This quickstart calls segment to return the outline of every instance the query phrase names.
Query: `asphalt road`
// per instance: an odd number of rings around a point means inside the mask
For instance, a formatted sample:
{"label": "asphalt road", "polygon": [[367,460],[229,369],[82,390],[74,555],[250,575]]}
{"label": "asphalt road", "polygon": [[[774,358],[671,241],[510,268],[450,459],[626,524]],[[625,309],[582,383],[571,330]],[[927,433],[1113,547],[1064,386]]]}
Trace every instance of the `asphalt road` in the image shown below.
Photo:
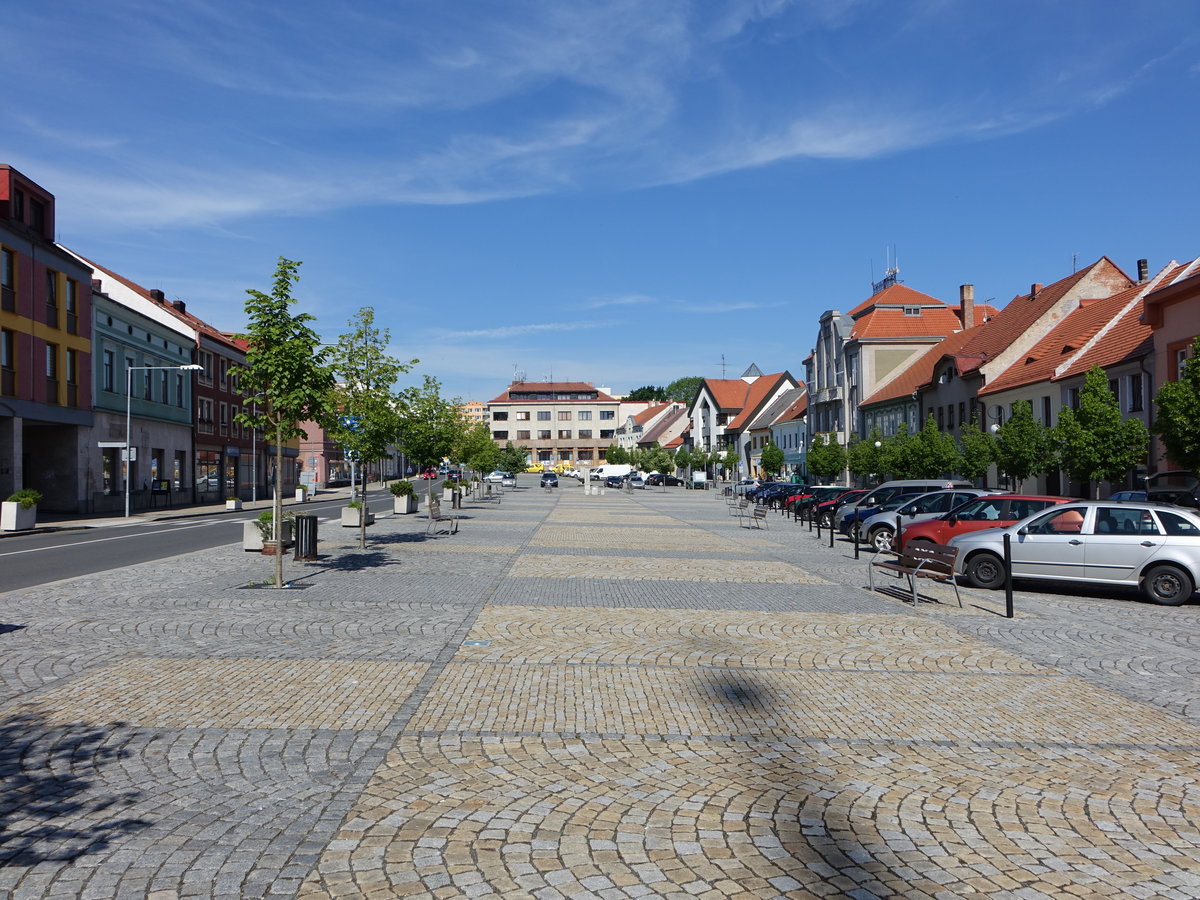
{"label": "asphalt road", "polygon": [[[137,519],[130,522],[52,532],[15,535],[0,540],[0,592],[21,589],[61,579],[121,568],[125,566],[241,541],[244,522],[256,517],[259,511],[226,512],[214,510],[211,514],[151,521]],[[338,516],[347,501],[342,497],[325,501],[310,501],[300,509],[289,507],[290,511],[317,515],[323,520]],[[391,509],[390,494],[379,491],[368,493],[369,506],[374,510]]]}

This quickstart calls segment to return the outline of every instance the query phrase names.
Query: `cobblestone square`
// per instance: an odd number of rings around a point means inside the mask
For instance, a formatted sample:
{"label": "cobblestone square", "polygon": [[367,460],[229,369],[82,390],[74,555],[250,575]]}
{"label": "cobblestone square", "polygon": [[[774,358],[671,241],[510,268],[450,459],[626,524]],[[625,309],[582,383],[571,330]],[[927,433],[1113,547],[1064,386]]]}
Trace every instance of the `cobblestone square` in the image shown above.
{"label": "cobblestone square", "polygon": [[895,592],[867,592],[866,559],[779,516],[764,531],[745,527],[711,491],[587,492],[566,481],[558,491],[508,490],[501,505],[465,504],[459,533],[426,538],[424,515],[378,518],[364,551],[334,522],[321,522],[321,560],[286,564],[300,591],[244,590],[263,576],[263,560],[233,546],[0,595],[10,628],[0,634],[0,897],[182,897],[881,898],[1194,898],[1200,890],[1200,604],[1160,609],[1131,598],[1017,591],[1017,618],[1004,619],[1002,597],[964,588],[961,610],[949,588],[924,585],[916,608]]}

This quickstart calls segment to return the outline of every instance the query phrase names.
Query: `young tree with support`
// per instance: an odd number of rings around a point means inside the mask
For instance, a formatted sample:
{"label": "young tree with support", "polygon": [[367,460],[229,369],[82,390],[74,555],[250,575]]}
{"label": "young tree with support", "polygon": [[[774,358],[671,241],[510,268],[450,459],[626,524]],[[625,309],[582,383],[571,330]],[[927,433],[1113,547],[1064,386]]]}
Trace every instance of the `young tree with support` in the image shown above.
{"label": "young tree with support", "polygon": [[[440,381],[430,376],[425,376],[421,387],[411,387],[402,392],[405,410],[401,424],[399,444],[408,456],[416,462],[421,470],[437,465],[443,458],[450,457],[459,444],[466,429],[466,422],[460,409],[461,403],[457,399],[447,400],[440,395]],[[432,497],[433,483],[430,479],[427,494]]]}
{"label": "young tree with support", "polygon": [[1154,401],[1156,411],[1154,432],[1160,437],[1168,459],[1176,465],[1200,474],[1200,336],[1192,342],[1191,354],[1186,360],[1178,380],[1165,382],[1157,391]]}
{"label": "young tree with support", "polygon": [[1085,383],[1080,392],[1078,409],[1065,408],[1060,411],[1053,435],[1058,444],[1063,468],[1073,480],[1085,483],[1094,483],[1093,496],[1098,499],[1102,480],[1117,484],[1144,458],[1148,447],[1149,433],[1144,424],[1136,418],[1123,418],[1117,399],[1109,388],[1107,375],[1098,367],[1094,367],[1085,375]]}
{"label": "young tree with support", "polygon": [[1018,401],[1013,404],[1010,420],[999,428],[995,443],[997,467],[1014,481],[1016,490],[1021,490],[1022,483],[1032,475],[1051,471],[1057,464],[1056,448],[1050,430],[1033,418],[1031,404],[1027,401]]}
{"label": "young tree with support", "polygon": [[326,360],[320,337],[310,325],[316,318],[310,314],[293,312],[290,307],[297,302],[291,291],[299,279],[297,271],[301,263],[279,257],[271,294],[248,288],[245,307],[249,323],[246,333],[237,336],[247,344],[245,363],[239,371],[239,385],[243,396],[256,398],[250,409],[243,408],[235,417],[235,421],[249,429],[260,429],[274,439],[275,457],[272,534],[275,545],[275,588],[283,588],[283,556],[280,538],[280,524],[282,520],[283,441],[307,436],[299,423],[309,420],[328,427],[332,413],[329,402],[334,381],[332,370]]}
{"label": "young tree with support", "polygon": [[390,446],[396,442],[403,414],[402,402],[395,386],[399,376],[409,371],[419,360],[401,361],[389,354],[390,332],[375,326],[373,307],[362,307],[349,322],[350,330],[339,337],[329,356],[337,379],[330,403],[339,415],[329,430],[330,436],[356,458],[363,485],[361,492],[352,483],[352,495],[358,504],[360,549],[365,548],[366,523],[369,513],[365,487],[367,464],[387,458]]}

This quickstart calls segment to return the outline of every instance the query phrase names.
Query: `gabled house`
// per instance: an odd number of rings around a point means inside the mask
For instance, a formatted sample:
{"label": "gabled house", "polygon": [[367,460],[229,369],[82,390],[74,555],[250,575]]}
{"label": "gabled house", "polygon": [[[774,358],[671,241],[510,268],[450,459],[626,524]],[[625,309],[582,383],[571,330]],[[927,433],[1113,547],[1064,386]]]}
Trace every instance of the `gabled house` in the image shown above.
{"label": "gabled house", "polygon": [[749,422],[746,430],[749,436],[748,451],[749,473],[757,477],[768,474],[762,467],[761,459],[762,451],[770,441],[785,451],[784,472],[791,474],[799,470],[788,466],[787,449],[795,450],[798,444],[802,446],[804,438],[795,434],[796,429],[803,426],[803,420],[795,418],[794,411],[797,405],[802,403],[807,393],[803,384],[781,393]]}
{"label": "gabled house", "polygon": [[622,402],[622,410],[625,414],[621,425],[616,432],[616,444],[623,450],[630,451],[638,447],[644,433],[649,428],[670,410],[679,405],[669,402],[653,402],[638,410],[625,411],[626,404]]}
{"label": "gabled house", "polygon": [[798,387],[799,383],[786,371],[764,375],[756,365],[751,365],[740,379],[704,379],[689,407],[691,423],[691,445],[699,449],[721,452],[736,451],[739,459],[740,473],[725,472],[728,477],[749,472],[749,455],[750,435],[747,426],[765,407],[773,402],[783,393]]}
{"label": "gabled house", "polygon": [[646,450],[656,444],[666,449],[675,450],[682,444],[682,434],[690,423],[686,406],[678,401],[670,401],[663,410],[644,426],[637,440],[637,448]]}
{"label": "gabled house", "polygon": [[[1185,361],[1191,354],[1191,344],[1200,333],[1200,260],[1194,260],[1171,278],[1166,279],[1145,298],[1143,321],[1151,330],[1154,349],[1154,381],[1148,392],[1151,398],[1162,384],[1179,379]],[[1160,445],[1156,442],[1152,447],[1151,466],[1155,470],[1179,468],[1167,459]]]}

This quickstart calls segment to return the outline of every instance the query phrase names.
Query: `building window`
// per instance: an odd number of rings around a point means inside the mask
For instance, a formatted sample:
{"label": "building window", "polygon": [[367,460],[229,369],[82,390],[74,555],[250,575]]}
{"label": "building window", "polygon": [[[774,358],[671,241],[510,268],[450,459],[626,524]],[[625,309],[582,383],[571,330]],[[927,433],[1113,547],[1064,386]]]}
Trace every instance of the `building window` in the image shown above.
{"label": "building window", "polygon": [[515,419],[518,421],[530,421],[530,411],[517,411],[515,414]]}
{"label": "building window", "polygon": [[213,401],[208,398],[200,398],[197,402],[197,420],[198,430],[203,433],[211,434],[213,431]]}
{"label": "building window", "polygon": [[953,430],[955,426],[954,409],[953,404],[948,404],[946,408],[946,424],[947,430]]}
{"label": "building window", "polygon": [[213,358],[210,352],[201,350],[199,353],[199,364],[203,367],[198,376],[201,384],[210,385],[213,383]]}
{"label": "building window", "polygon": [[960,401],[958,405],[958,419],[960,427],[966,424],[966,415],[965,417],[966,408],[965,401]]}
{"label": "building window", "polygon": [[73,335],[78,333],[78,283],[73,279],[66,279],[66,296],[67,332]]}
{"label": "building window", "polygon": [[1052,424],[1052,417],[1051,398],[1045,395],[1042,399],[1042,424],[1049,428]]}
{"label": "building window", "polygon": [[180,408],[184,408],[184,399],[185,395],[184,388],[184,375],[181,373],[176,373],[176,390],[175,405]]}
{"label": "building window", "polygon": [[78,351],[74,349],[67,349],[66,355],[67,406],[76,407],[78,404]]}
{"label": "building window", "polygon": [[222,389],[227,389],[228,385],[227,372],[228,374],[228,360],[224,358],[219,358],[219,384]]}
{"label": "building window", "polygon": [[509,416],[508,411],[497,411],[492,416],[493,421],[507,421]]}
{"label": "building window", "polygon": [[15,189],[13,193],[12,208],[12,218],[17,221],[23,224],[25,223],[25,196],[23,191],[19,189]]}
{"label": "building window", "polygon": [[1129,376],[1129,382],[1128,386],[1129,396],[1129,412],[1142,411],[1144,407],[1143,392],[1143,380],[1141,372]]}
{"label": "building window", "polygon": [[529,440],[531,436],[531,432],[528,430],[518,430],[516,433],[516,440]]}
{"label": "building window", "polygon": [[615,419],[616,415],[616,410],[601,410],[599,418],[603,421],[606,420],[611,420]]}
{"label": "building window", "polygon": [[114,391],[115,363],[114,351],[105,349],[103,352],[102,363],[102,389],[110,392]]}
{"label": "building window", "polygon": [[600,439],[612,439],[614,436],[614,429],[601,429],[600,432]]}
{"label": "building window", "polygon": [[917,306],[905,306],[902,313],[906,316],[921,316],[921,307]]}
{"label": "building window", "polygon": [[581,439],[591,439],[593,435],[593,431],[590,429],[580,429],[577,436]]}
{"label": "building window", "polygon": [[508,436],[508,430],[497,430],[492,432],[493,438],[497,440],[507,440]]}
{"label": "building window", "polygon": [[58,404],[58,345],[47,343],[45,349],[46,402],[52,404]]}
{"label": "building window", "polygon": [[31,219],[30,224],[37,233],[44,236],[46,219],[45,214],[45,204],[37,199],[31,200],[30,207]]}
{"label": "building window", "polygon": [[572,412],[568,410],[566,411],[557,411],[557,421],[572,421]]}
{"label": "building window", "polygon": [[46,323],[56,328],[58,327],[58,295],[57,274],[54,270],[46,269],[46,294],[45,298],[46,316]]}
{"label": "building window", "polygon": [[7,248],[0,248],[0,311],[15,312],[15,279],[16,275],[15,258],[13,251]]}
{"label": "building window", "polygon": [[551,411],[542,410],[537,412],[537,421],[550,421],[551,417]]}
{"label": "building window", "polygon": [[16,387],[15,368],[15,333],[8,329],[0,329],[0,394],[8,396],[14,396]]}
{"label": "building window", "polygon": [[592,412],[589,410],[582,410],[578,412],[578,416],[579,420],[586,421],[590,421],[592,418]]}
{"label": "building window", "polygon": [[223,402],[219,404],[220,420],[220,435],[227,435],[229,427],[229,417],[228,404]]}
{"label": "building window", "polygon": [[563,440],[568,440],[572,438],[572,434],[571,430],[567,429],[560,429],[558,432],[558,439]]}
{"label": "building window", "polygon": [[152,391],[152,374],[150,370],[144,368],[141,370],[142,380],[142,387],[143,399],[149,401],[153,400]]}
{"label": "building window", "polygon": [[1077,387],[1069,389],[1069,404],[1072,409],[1078,410],[1080,405],[1080,389]]}

